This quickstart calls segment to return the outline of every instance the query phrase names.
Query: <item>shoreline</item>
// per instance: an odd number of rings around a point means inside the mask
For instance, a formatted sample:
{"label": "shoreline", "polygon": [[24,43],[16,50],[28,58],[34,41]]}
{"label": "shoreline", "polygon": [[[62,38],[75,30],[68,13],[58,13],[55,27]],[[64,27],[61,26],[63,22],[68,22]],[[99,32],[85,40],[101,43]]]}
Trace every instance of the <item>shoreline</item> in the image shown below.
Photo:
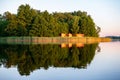
{"label": "shoreline", "polygon": [[63,43],[68,44],[70,43],[75,44],[79,43],[88,44],[96,43],[103,42],[110,42],[113,40],[111,38],[97,37],[0,37],[0,44],[59,44]]}

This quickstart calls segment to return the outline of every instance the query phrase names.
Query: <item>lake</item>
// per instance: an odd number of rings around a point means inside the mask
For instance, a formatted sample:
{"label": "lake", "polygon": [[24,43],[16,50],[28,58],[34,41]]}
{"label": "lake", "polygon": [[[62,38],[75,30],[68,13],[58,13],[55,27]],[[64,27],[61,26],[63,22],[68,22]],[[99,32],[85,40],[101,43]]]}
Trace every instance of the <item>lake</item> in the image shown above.
{"label": "lake", "polygon": [[92,44],[80,44],[80,46],[73,45],[67,44],[65,46],[54,44],[35,44],[23,45],[17,44],[19,45],[5,44],[1,44],[0,47],[0,80],[120,80],[120,42],[104,42],[106,43]]}

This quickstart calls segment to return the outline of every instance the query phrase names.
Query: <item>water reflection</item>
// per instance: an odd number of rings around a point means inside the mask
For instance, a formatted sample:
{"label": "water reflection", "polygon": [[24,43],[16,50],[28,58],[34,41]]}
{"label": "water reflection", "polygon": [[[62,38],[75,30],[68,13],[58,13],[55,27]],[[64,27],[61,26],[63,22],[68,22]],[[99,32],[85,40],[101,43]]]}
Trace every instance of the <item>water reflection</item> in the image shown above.
{"label": "water reflection", "polygon": [[69,48],[73,46],[80,47],[78,48],[83,47],[84,47],[84,44],[82,43],[78,43],[74,44],[70,43],[66,44],[67,43],[62,43],[61,46],[61,48],[69,47]]}
{"label": "water reflection", "polygon": [[92,60],[94,57],[96,49],[98,45],[99,44],[94,44],[84,45],[84,47],[76,47],[76,45],[72,45],[72,47],[67,47],[61,48],[61,45],[49,44],[45,44],[47,45],[0,45],[0,66],[2,66],[2,65],[7,68],[9,68],[13,66],[17,67],[18,71],[21,75],[28,75],[33,71],[37,69],[38,69],[42,68],[47,69],[52,66],[53,67],[65,67],[82,68],[86,68],[88,64],[90,64]]}

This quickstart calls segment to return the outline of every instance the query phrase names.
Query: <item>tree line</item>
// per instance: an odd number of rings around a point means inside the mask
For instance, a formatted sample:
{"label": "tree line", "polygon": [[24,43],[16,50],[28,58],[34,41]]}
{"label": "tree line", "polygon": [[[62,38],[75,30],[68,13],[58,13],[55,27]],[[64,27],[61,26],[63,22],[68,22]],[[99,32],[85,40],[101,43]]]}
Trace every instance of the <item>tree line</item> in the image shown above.
{"label": "tree line", "polygon": [[34,9],[32,8],[27,4],[25,5],[20,5],[17,11],[17,14],[13,14],[7,11],[2,15],[0,15],[0,36],[30,36],[47,37],[60,36],[61,33],[70,33],[74,34],[79,33],[84,34],[86,36],[90,36],[97,37],[99,36],[100,28],[101,27],[96,27],[95,22],[94,24],[93,20],[90,15],[87,14],[87,12],[78,11],[70,12],[63,12],[65,13],[60,12],[56,12],[50,13],[46,10],[42,12],[39,10]]}
{"label": "tree line", "polygon": [[42,68],[47,69],[52,66],[53,67],[66,67],[79,68],[86,68],[88,64],[90,64],[94,57],[96,49],[98,45],[99,44],[93,44],[85,45],[84,47],[80,48],[78,48],[74,46],[70,48],[61,48],[61,46],[59,45],[52,45],[48,44],[46,45],[0,45],[0,66],[2,66],[2,65],[7,68],[14,67],[12,66],[17,67],[18,71],[21,75],[28,75],[35,70],[38,69]]}

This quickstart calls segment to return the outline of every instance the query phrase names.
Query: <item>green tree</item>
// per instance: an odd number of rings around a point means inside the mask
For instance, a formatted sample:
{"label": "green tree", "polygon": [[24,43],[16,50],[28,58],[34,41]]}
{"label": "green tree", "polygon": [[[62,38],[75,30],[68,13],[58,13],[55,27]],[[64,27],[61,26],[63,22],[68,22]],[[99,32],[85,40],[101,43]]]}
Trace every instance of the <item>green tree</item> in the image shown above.
{"label": "green tree", "polygon": [[[46,9],[46,11],[41,12],[38,10],[33,9],[27,4],[25,5],[21,5],[19,6],[17,14],[12,14],[9,12],[5,12],[4,14],[5,22],[7,23],[2,22],[0,22],[4,24],[0,24],[4,27],[1,27],[2,32],[4,32],[8,35],[6,36],[37,36],[41,37],[44,36],[49,37],[58,36],[62,33],[70,33],[74,34],[81,33],[86,35],[84,36],[90,36],[97,37],[99,36],[100,28],[98,27],[96,28],[93,20],[90,15],[87,15],[87,12],[83,12],[79,11],[70,12],[60,13],[61,12],[49,13]],[[0,33],[2,34],[4,33]]]}
{"label": "green tree", "polygon": [[9,23],[5,29],[6,34],[9,36],[17,36],[17,20],[16,15],[12,14],[9,12],[5,12],[4,15],[6,18],[6,19],[8,22]]}
{"label": "green tree", "polygon": [[40,36],[38,37],[46,36],[47,32],[47,23],[45,19],[43,18],[45,17],[43,17],[39,15],[37,16],[36,17],[33,22],[29,35],[32,36]]}
{"label": "green tree", "polygon": [[78,26],[79,24],[79,32],[83,33],[84,34],[86,35],[84,36],[90,36],[97,37],[98,36],[97,31],[95,27],[95,24],[89,14],[88,16],[86,12],[83,12],[83,14],[81,18],[80,16],[79,22]]}
{"label": "green tree", "polygon": [[71,25],[70,29],[70,33],[75,34],[79,33],[79,25],[78,27],[79,21],[79,17],[78,16],[74,16],[72,25]]}
{"label": "green tree", "polygon": [[99,26],[95,26],[97,27],[97,33],[99,34],[101,32],[101,28]]}
{"label": "green tree", "polygon": [[6,35],[5,31],[6,26],[7,28],[8,22],[5,17],[0,14],[0,36],[7,36],[7,33]]}
{"label": "green tree", "polygon": [[[28,32],[24,33],[26,36],[29,36],[29,32],[31,29],[32,22],[36,15],[37,15],[37,11],[33,9],[32,10],[28,4],[24,5],[21,5],[18,9],[17,17],[18,19],[19,24],[25,32],[26,31]],[[23,36],[24,36],[24,35],[23,34]]]}

